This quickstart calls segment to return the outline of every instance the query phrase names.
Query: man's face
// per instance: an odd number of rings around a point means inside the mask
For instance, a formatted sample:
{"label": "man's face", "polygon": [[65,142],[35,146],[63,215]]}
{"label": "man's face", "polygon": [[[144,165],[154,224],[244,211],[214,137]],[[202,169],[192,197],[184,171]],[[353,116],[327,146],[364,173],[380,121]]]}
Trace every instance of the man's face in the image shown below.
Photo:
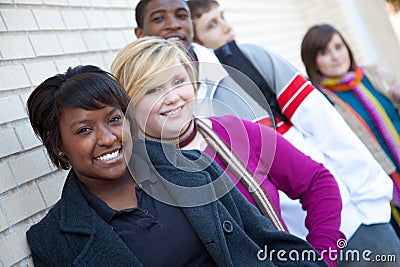
{"label": "man's face", "polygon": [[186,48],[188,49],[193,41],[193,28],[192,21],[190,17],[190,12],[187,5],[184,0],[154,0],[149,2],[144,10],[143,19],[143,28],[136,28],[135,33],[138,38],[146,36],[157,36],[183,43]]}
{"label": "man's face", "polygon": [[196,38],[201,42],[199,43],[205,46],[214,49],[214,50],[235,39],[235,33],[233,29],[228,22],[224,19],[224,13],[218,5],[214,4],[211,9],[207,12],[203,13],[200,18],[194,20],[194,25],[196,32]]}

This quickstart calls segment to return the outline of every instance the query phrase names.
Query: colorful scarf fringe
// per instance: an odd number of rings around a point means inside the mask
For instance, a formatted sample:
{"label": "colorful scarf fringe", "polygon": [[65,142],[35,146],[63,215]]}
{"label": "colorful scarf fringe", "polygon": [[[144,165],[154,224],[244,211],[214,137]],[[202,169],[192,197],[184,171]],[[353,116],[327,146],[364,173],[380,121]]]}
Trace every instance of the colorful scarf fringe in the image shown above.
{"label": "colorful scarf fringe", "polygon": [[[357,67],[355,71],[348,73],[341,78],[336,78],[326,79],[321,82],[321,85],[333,92],[352,90],[355,96],[356,96],[368,113],[394,158],[397,171],[390,175],[394,183],[394,196],[393,200],[398,208],[400,204],[400,180],[399,176],[400,156],[400,139],[399,134],[381,104],[362,82],[364,74],[362,68]],[[398,221],[396,220],[400,226],[400,217]],[[370,131],[369,127],[364,124],[367,128]]]}
{"label": "colorful scarf fringe", "polygon": [[362,70],[359,66],[354,72],[350,72],[341,78],[327,79],[320,83],[325,87],[333,91],[338,91],[353,90],[354,95],[357,97],[369,114],[393,156],[396,165],[400,167],[400,136],[384,109],[380,103],[365,86],[361,81],[364,75]]}

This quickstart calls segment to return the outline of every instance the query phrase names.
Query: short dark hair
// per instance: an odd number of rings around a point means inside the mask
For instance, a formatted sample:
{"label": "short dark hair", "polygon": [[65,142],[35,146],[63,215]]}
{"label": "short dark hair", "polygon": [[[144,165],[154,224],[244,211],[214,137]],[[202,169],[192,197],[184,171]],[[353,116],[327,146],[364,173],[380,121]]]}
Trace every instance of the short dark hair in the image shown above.
{"label": "short dark hair", "polygon": [[136,6],[135,11],[135,18],[137,25],[137,27],[142,28],[143,28],[144,18],[144,10],[148,4],[151,0],[140,0]]}
{"label": "short dark hair", "polygon": [[319,71],[317,66],[316,59],[317,55],[320,50],[325,49],[334,34],[337,33],[340,37],[348,50],[350,59],[350,70],[355,70],[356,64],[352,51],[350,47],[340,32],[336,28],[331,25],[327,24],[319,24],[311,27],[307,32],[303,38],[301,46],[301,57],[306,69],[307,74],[310,80],[315,84],[319,84],[322,79],[322,75]]}
{"label": "short dark hair", "polygon": [[[79,108],[87,110],[96,110],[101,109],[107,106],[118,107],[125,113],[130,101],[129,97],[123,88],[111,74],[97,67],[89,65],[81,66],[70,68],[63,74],[58,74],[47,79],[34,89],[27,101],[27,109],[30,122],[34,131],[43,143],[53,164],[59,168],[66,169],[70,167],[67,159],[63,156],[59,156],[59,150],[62,144],[60,129],[60,122],[64,108]],[[131,130],[136,129],[134,124]],[[131,135],[136,136],[134,131]]]}
{"label": "short dark hair", "polygon": [[192,20],[200,18],[204,13],[209,12],[214,5],[219,6],[219,3],[215,0],[187,0],[186,3],[188,4],[190,11]]}

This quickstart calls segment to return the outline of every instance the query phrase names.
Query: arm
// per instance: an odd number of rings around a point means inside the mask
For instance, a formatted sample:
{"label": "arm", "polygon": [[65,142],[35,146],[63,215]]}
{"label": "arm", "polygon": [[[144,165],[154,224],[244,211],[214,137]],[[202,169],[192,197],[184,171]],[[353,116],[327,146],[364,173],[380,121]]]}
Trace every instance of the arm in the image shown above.
{"label": "arm", "polygon": [[[268,252],[269,255],[272,255],[272,262],[278,266],[327,266],[325,262],[321,260],[317,252],[305,241],[286,232],[280,231],[276,231],[269,219],[261,214],[256,207],[249,203],[239,191],[235,188],[229,193],[235,203],[242,220],[243,228],[247,235],[264,251]],[[310,260],[301,261],[301,254],[307,252],[305,255],[313,255],[316,257],[311,256]],[[290,260],[289,255],[296,255],[296,254],[300,255],[300,261],[295,261]],[[287,261],[282,261],[277,256],[280,250],[280,256],[287,259]]]}
{"label": "arm", "polygon": [[[309,233],[306,240],[320,253],[324,250],[329,252],[329,249],[338,251],[337,240],[346,237],[339,230],[341,219],[341,210],[342,206],[340,192],[336,181],[332,174],[321,164],[316,162],[298,150],[280,135],[271,129],[261,125],[244,121],[251,144],[250,156],[256,157],[248,163],[257,172],[257,177],[269,177],[270,181],[274,184],[276,188],[284,192],[292,199],[299,199],[304,210],[308,212],[305,223]],[[337,262],[330,259],[328,254],[324,254],[325,259],[331,266],[335,266]],[[264,186],[267,186],[267,180],[264,180]],[[275,143],[275,150],[272,146],[271,143]],[[252,166],[256,161],[258,166]]]}
{"label": "arm", "polygon": [[[340,223],[341,199],[337,183],[334,178],[325,167],[306,156],[273,130],[267,127],[231,116],[213,118],[213,130],[229,145],[251,172],[255,173],[258,178],[263,180],[263,186],[276,206],[279,205],[278,188],[294,199],[300,199],[303,207],[307,212],[306,225],[310,233],[307,238],[311,245],[319,252],[331,249],[337,249],[336,243],[338,239],[345,236],[339,230]],[[324,255],[326,260],[329,261],[328,255]],[[246,189],[243,194],[248,196]],[[331,260],[330,265],[336,265]]]}
{"label": "arm", "polygon": [[[280,190],[284,192],[292,199],[299,199],[303,209],[307,212],[305,223],[306,227],[309,231],[307,237],[307,241],[319,252],[333,250],[339,251],[337,245],[337,240],[345,238],[344,234],[339,231],[341,219],[341,198],[338,186],[336,181],[330,172],[321,164],[316,162],[298,150],[281,136],[276,133],[276,147],[275,156],[269,174],[271,181]],[[323,255],[326,262],[331,266],[336,266],[337,262],[330,259],[328,254],[324,253]]]}

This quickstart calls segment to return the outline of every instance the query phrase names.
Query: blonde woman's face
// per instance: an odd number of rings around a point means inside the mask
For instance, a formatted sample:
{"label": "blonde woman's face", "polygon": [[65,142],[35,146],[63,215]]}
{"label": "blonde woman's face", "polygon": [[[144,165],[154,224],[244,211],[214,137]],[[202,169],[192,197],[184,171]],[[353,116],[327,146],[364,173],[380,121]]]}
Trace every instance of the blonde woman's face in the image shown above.
{"label": "blonde woman's face", "polygon": [[183,65],[176,65],[156,75],[140,90],[144,90],[144,96],[135,103],[135,112],[138,123],[141,128],[147,134],[159,138],[176,138],[187,128],[193,116],[194,108],[194,102],[195,92],[190,77]]}
{"label": "blonde woman's face", "polygon": [[330,40],[325,48],[319,51],[318,52],[316,58],[316,63],[319,71],[325,76],[333,78],[334,77],[341,77],[349,71],[351,63],[348,49],[339,35],[335,33]]}

